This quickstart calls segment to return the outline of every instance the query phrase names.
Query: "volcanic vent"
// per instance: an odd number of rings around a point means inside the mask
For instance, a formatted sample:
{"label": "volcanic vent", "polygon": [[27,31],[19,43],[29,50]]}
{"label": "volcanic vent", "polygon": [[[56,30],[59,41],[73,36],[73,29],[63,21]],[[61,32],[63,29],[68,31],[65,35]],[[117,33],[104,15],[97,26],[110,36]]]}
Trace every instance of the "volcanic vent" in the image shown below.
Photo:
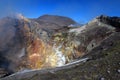
{"label": "volcanic vent", "polygon": [[[53,68],[71,64],[71,62],[75,63],[76,59],[78,63],[80,60],[79,59],[84,55],[86,55],[96,47],[100,45],[101,42],[117,30],[116,29],[113,25],[107,23],[103,23],[101,16],[97,18],[85,25],[81,27],[66,27],[68,26],[74,23],[75,25],[75,22],[70,19],[70,23],[68,17],[67,20],[69,24],[65,25],[63,20],[65,19],[66,20],[66,17],[57,17],[57,19],[62,18],[65,18],[60,20],[58,21],[62,20],[61,22],[62,26],[53,21],[49,21],[49,18],[42,19],[44,18],[44,17],[36,19],[28,19],[24,17],[20,14],[17,18],[13,17],[7,17],[0,20],[0,37],[1,35],[0,44],[0,70],[3,70],[5,74],[2,74],[2,77],[19,71],[27,70],[36,69]],[[53,27],[49,28],[47,24],[51,25]],[[42,21],[46,23],[45,25],[41,23]],[[56,17],[55,16],[51,16],[51,17],[56,19]],[[86,60],[90,58],[84,58],[86,59],[81,59]],[[114,23],[114,20],[110,20],[113,21]],[[110,19],[112,18],[107,18]]]}
{"label": "volcanic vent", "polygon": [[[45,23],[45,25],[44,25],[36,21],[38,19],[28,19],[23,16],[20,13],[19,15],[10,17],[6,17],[0,20],[0,37],[1,35],[0,44],[1,42],[0,49],[0,61],[1,63],[0,68],[5,70],[8,72],[7,74],[16,72],[21,70],[32,69],[36,69],[49,68],[61,66],[67,63],[66,56],[62,51],[62,49],[63,43],[59,44],[55,43],[55,36],[52,35],[55,34],[56,34],[56,30],[67,29],[65,26],[69,24],[76,23],[74,21],[68,18],[64,17],[51,16],[52,19],[57,17],[57,20],[63,20],[58,24],[52,20],[52,22],[47,19],[46,21],[44,18],[43,22],[44,21],[50,25],[48,26],[53,26],[50,28],[47,28]],[[65,23],[64,23],[64,19],[68,21]],[[41,22],[43,18],[42,16],[42,19],[40,20]],[[62,24],[62,26],[59,25]],[[45,15],[44,17],[46,18]],[[38,20],[40,19],[39,17]],[[55,26],[52,25],[57,25]]]}

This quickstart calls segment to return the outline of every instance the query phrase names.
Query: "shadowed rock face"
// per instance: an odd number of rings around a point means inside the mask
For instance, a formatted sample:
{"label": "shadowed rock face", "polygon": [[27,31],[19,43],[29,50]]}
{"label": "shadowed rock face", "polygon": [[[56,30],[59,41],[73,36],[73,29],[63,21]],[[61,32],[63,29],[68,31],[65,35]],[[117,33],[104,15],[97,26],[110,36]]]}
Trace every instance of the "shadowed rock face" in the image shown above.
{"label": "shadowed rock face", "polygon": [[[31,20],[23,17],[22,19],[10,18],[6,18],[0,21],[1,24],[0,29],[0,33],[5,35],[3,36],[1,35],[2,39],[0,39],[2,45],[0,45],[0,66],[1,70],[5,71],[6,73],[7,74],[23,70],[30,69],[37,69],[52,68],[54,69],[39,70],[22,73],[13,75],[13,76],[4,78],[3,80],[14,80],[15,77],[19,78],[16,80],[26,80],[30,79],[35,80],[41,79],[42,80],[51,80],[49,79],[58,80],[62,80],[60,79],[69,80],[77,80],[92,79],[90,80],[104,78],[104,74],[105,74],[105,78],[108,79],[106,71],[110,64],[111,65],[110,69],[114,69],[113,70],[109,75],[114,76],[114,73],[116,77],[111,77],[110,79],[117,79],[115,78],[119,76],[118,75],[114,70],[115,69],[116,71],[119,67],[111,66],[115,63],[116,66],[118,66],[119,59],[115,56],[119,56],[119,44],[120,37],[118,27],[117,27],[112,24],[108,23],[110,19],[114,24],[114,22],[113,18],[106,19],[105,23],[103,18],[99,17],[94,19],[87,24],[81,27],[77,28],[67,28],[60,26],[62,27],[57,26],[57,28],[56,29],[52,28],[50,29],[41,27],[41,24],[45,25],[43,24],[45,23],[39,23],[35,20]],[[43,16],[39,18],[38,19],[52,23],[54,23],[59,24],[56,22],[54,22],[55,17],[51,16],[51,17],[47,15],[49,17]],[[87,58],[88,61],[84,63],[84,59],[82,60],[78,60],[82,58]],[[102,65],[105,65],[101,71],[100,69]],[[53,68],[55,67],[59,67],[60,65],[64,67],[57,68]],[[3,32],[8,28],[8,32]],[[56,32],[50,30],[52,30],[59,30]],[[59,20],[63,20],[63,16],[62,19],[57,19],[59,22]],[[119,21],[118,17],[115,22]],[[65,66],[63,66],[64,64],[69,63]],[[91,72],[92,73],[91,75],[87,74]],[[48,75],[46,77],[42,76],[44,75]],[[109,61],[110,57],[112,60]],[[67,21],[66,19],[65,17],[65,21]],[[59,18],[59,16],[56,17]],[[108,53],[111,52],[110,54]],[[101,63],[100,65],[98,64]],[[118,23],[119,26],[119,22]]]}
{"label": "shadowed rock face", "polygon": [[116,27],[116,31],[120,31],[120,17],[115,17],[117,16],[113,17],[111,17],[102,15],[98,17],[97,18],[97,19],[106,24],[111,25],[115,27]]}

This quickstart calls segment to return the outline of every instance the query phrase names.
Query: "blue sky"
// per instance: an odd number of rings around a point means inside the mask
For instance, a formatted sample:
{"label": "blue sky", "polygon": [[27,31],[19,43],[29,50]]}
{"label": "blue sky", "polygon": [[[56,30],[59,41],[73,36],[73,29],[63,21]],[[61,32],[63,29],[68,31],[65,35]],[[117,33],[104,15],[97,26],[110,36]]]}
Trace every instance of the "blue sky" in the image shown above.
{"label": "blue sky", "polygon": [[83,22],[81,23],[87,22],[93,18],[99,15],[103,14],[111,16],[120,16],[120,0],[0,0],[0,17],[2,17],[10,14],[17,13],[21,13],[25,16],[29,18],[36,18],[42,15],[46,14],[57,15],[66,16],[71,18],[78,22]]}

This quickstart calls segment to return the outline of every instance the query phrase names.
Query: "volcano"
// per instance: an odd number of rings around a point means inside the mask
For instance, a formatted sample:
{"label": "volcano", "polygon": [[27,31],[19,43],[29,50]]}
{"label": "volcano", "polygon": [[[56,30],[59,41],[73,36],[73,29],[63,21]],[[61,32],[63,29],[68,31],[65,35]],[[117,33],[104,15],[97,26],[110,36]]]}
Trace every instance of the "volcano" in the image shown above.
{"label": "volcano", "polygon": [[90,80],[96,79],[101,80],[104,78],[108,80],[110,79],[115,80],[119,79],[120,78],[119,73],[120,73],[119,69],[120,55],[120,17],[112,17],[101,15],[84,25],[80,27],[70,27],[70,25],[72,25],[76,24],[76,22],[69,18],[61,16],[51,15],[44,15],[38,18],[30,19],[27,18],[21,15],[17,15],[16,17],[6,17],[0,20],[0,74],[1,80],[56,80],[85,80],[92,79]]}

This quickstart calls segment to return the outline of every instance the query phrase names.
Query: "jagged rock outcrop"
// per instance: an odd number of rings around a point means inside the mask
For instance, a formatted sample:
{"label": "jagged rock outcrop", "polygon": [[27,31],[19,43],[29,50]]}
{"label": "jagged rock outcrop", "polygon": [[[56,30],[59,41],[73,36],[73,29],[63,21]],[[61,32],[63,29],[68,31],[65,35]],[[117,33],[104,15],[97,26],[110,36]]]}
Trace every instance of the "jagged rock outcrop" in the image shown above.
{"label": "jagged rock outcrop", "polygon": [[103,15],[100,16],[96,18],[101,22],[105,23],[106,24],[112,25],[112,26],[116,27],[116,31],[120,31],[120,17],[116,17],[115,15],[115,17],[111,17]]}
{"label": "jagged rock outcrop", "polygon": [[[0,50],[1,50],[0,55],[1,59],[0,60],[0,67],[6,69],[4,70],[8,72],[7,74],[23,70],[22,71],[10,76],[6,77],[0,80],[30,80],[28,79],[37,80],[68,80],[82,80],[105,79],[109,80],[110,79],[115,80],[119,77],[119,60],[120,52],[119,50],[120,46],[119,23],[119,18],[115,17],[116,18],[112,17],[99,16],[91,21],[87,24],[81,27],[75,28],[66,27],[61,26],[60,28],[54,29],[56,28],[46,29],[40,26],[43,23],[39,23],[38,21],[32,19],[32,20],[22,17],[22,19],[16,19],[11,18],[5,19],[7,21],[0,21],[1,32],[0,33],[6,35],[4,36],[1,35],[2,39],[0,40],[5,41],[6,37],[10,36],[9,37],[6,43],[0,43],[2,44]],[[53,18],[44,16],[41,18],[37,18],[48,22],[49,22],[50,18],[51,18],[50,24],[55,22],[51,21],[57,18]],[[27,69],[43,69],[45,70],[39,70],[23,71]],[[10,27],[11,32],[4,33],[4,30],[9,29]],[[59,30],[54,33],[54,35],[52,29],[57,30]],[[45,68],[53,68],[51,69],[44,69]],[[54,68],[54,67],[58,67],[59,68]],[[54,23],[58,24],[57,22]],[[60,23],[63,24],[65,23]]]}

